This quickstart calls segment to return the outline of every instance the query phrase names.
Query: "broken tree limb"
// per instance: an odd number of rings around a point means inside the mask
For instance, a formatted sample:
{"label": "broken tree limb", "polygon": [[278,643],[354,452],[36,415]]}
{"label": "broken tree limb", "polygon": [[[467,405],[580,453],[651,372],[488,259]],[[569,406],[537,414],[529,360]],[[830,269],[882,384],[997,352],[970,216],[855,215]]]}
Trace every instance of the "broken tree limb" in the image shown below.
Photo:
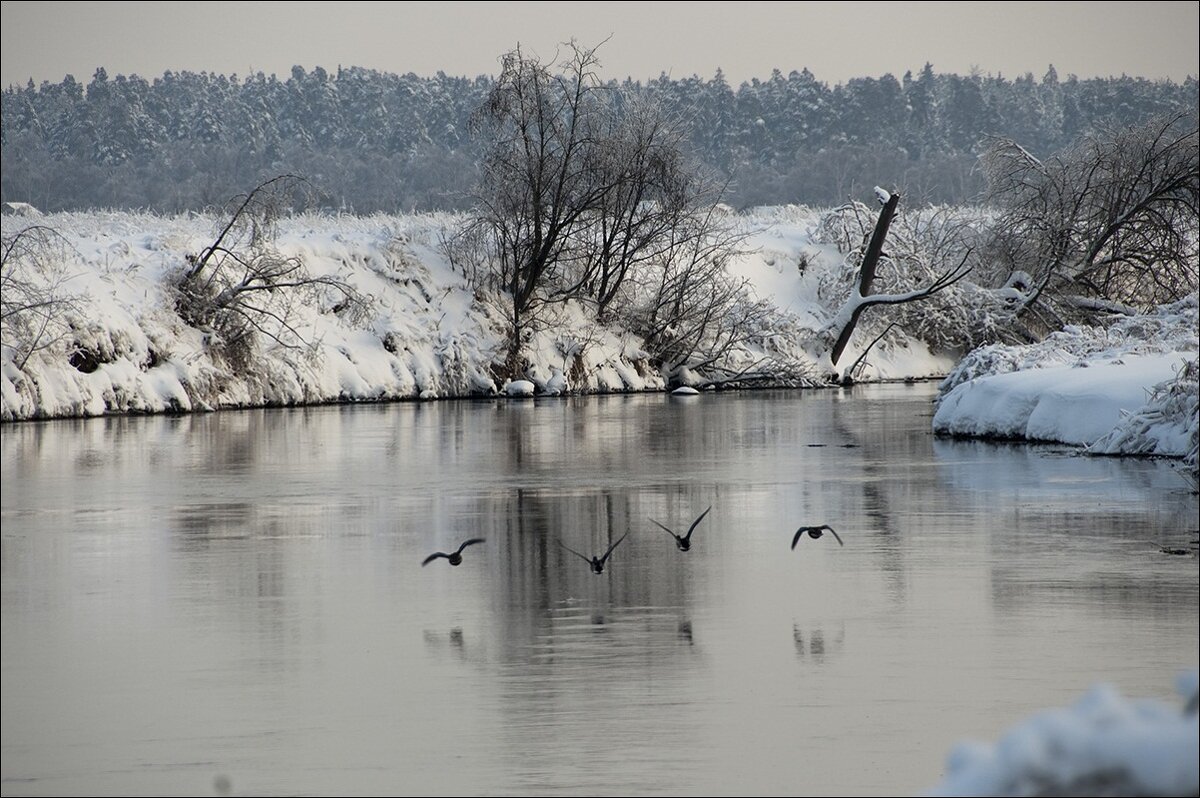
{"label": "broken tree limb", "polygon": [[967,263],[972,250],[967,250],[959,264],[940,275],[930,285],[900,294],[871,294],[877,266],[888,229],[895,214],[900,194],[893,193],[884,205],[862,261],[857,292],[849,297],[828,327],[837,334],[830,355],[831,364],[836,366],[855,329],[861,313],[871,305],[899,304],[922,300],[951,286],[963,279],[971,270]]}
{"label": "broken tree limb", "polygon": [[[860,300],[870,295],[871,288],[875,278],[877,265],[890,224],[895,215],[900,197],[900,193],[892,193],[882,208],[861,264],[858,294]],[[859,301],[852,310],[850,318],[841,330],[831,352],[831,362],[836,365],[854,330],[860,313],[865,306]]]}

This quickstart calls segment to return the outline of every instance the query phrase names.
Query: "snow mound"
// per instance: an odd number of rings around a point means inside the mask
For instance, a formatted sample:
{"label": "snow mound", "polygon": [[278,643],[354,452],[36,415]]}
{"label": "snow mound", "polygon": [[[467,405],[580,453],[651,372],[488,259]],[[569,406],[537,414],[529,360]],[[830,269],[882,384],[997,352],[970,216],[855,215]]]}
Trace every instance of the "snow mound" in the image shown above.
{"label": "snow mound", "polygon": [[946,776],[928,795],[1196,795],[1200,787],[1197,750],[1200,745],[1196,707],[1197,672],[1193,670],[1179,679],[1179,688],[1189,706],[1184,711],[1152,701],[1137,701],[1124,698],[1110,686],[1096,686],[1072,707],[1044,711],[1015,726],[997,744],[961,743],[948,755]]}
{"label": "snow mound", "polygon": [[503,391],[508,397],[530,397],[534,396],[535,390],[535,386],[533,382],[526,380],[515,380],[506,384]]}
{"label": "snow mound", "polygon": [[557,396],[566,394],[569,390],[569,385],[567,380],[561,369],[555,368],[552,371],[552,375],[541,388],[544,394],[552,396]]}
{"label": "snow mound", "polygon": [[[1171,379],[1188,357],[1187,353],[1169,353],[1160,355],[1130,356],[1120,359],[1091,361],[1072,366],[1032,369],[977,378],[957,386],[942,398],[933,419],[934,431],[944,434],[1059,442],[1087,446],[1107,435],[1121,422],[1123,414],[1138,411],[1145,406],[1148,394],[1158,383]],[[1186,453],[1180,448],[1159,450],[1159,454],[1181,456]],[[1177,441],[1175,436],[1163,435],[1163,443],[1168,446]]]}
{"label": "snow mound", "polygon": [[1089,447],[1092,453],[1119,454],[1149,454],[1189,458],[1194,463],[1197,444],[1197,407],[1196,364],[1198,316],[1197,300],[1193,297],[1146,315],[1126,318],[1107,328],[1072,327],[1037,344],[1022,346],[987,345],[970,353],[942,383],[933,422],[935,432],[952,435],[1051,441]]}
{"label": "snow mound", "polygon": [[7,201],[2,203],[2,210],[4,215],[13,215],[31,218],[40,217],[44,215],[41,211],[31,204],[25,202],[13,201]]}
{"label": "snow mound", "polygon": [[958,385],[979,377],[1023,370],[1068,365],[1100,359],[1114,360],[1126,354],[1153,354],[1169,352],[1197,352],[1197,331],[1200,327],[1200,300],[1193,296],[1158,309],[1153,313],[1122,318],[1107,327],[1072,326],[1050,335],[1040,343],[1025,345],[996,344],[979,347],[962,358],[941,384],[940,394],[942,398]]}

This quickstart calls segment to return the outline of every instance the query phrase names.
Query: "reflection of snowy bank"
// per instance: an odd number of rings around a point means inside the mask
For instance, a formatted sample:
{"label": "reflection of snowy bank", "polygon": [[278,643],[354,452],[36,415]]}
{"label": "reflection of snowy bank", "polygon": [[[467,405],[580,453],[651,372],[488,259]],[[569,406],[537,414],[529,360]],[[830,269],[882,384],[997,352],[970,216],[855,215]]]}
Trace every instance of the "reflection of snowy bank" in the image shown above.
{"label": "reflection of snowy bank", "polygon": [[1150,315],[1123,320],[1108,329],[1072,328],[1039,344],[1024,347],[992,346],[973,351],[944,382],[933,424],[936,432],[954,435],[1052,441],[1088,446],[1101,453],[1188,456],[1194,466],[1197,441],[1197,408],[1196,359],[1197,301],[1193,298]]}
{"label": "reflection of snowy bank", "polygon": [[1196,708],[1197,672],[1193,671],[1180,679],[1181,694],[1190,705],[1186,711],[1156,702],[1125,699],[1109,686],[1096,687],[1071,708],[1045,711],[1016,726],[995,745],[962,743],[949,755],[946,776],[931,795],[1196,795],[1200,787],[1200,768],[1196,754],[1200,743]]}
{"label": "reflection of snowy bank", "polygon": [[[1071,624],[1066,609],[1109,618],[1134,606],[1160,624],[1163,635],[1181,625],[1196,626],[1195,606],[1184,606],[1167,586],[1188,572],[1194,584],[1197,564],[1193,557],[1167,557],[1162,548],[1186,548],[1193,536],[1198,502],[1171,463],[1138,459],[1076,456],[1063,447],[941,438],[932,442],[938,478],[952,497],[944,507],[929,508],[943,518],[952,519],[955,513],[983,513],[991,520],[986,534],[972,544],[956,539],[953,545],[978,545],[974,556],[988,563],[986,580],[995,612],[1006,618],[1036,618],[1051,627]],[[1029,558],[1015,564],[1005,558],[1009,550],[1019,549]],[[948,544],[958,532],[950,526],[944,538]],[[1114,568],[1108,558],[1119,552],[1120,566]]]}
{"label": "reflection of snowy bank", "polygon": [[1044,447],[941,438],[932,442],[940,477],[944,483],[964,493],[960,501],[973,501],[972,496],[978,496],[978,501],[998,506],[998,496],[1011,497],[1014,505],[1026,510],[1061,508],[1065,510],[1096,507],[1112,510],[1109,504],[1136,500],[1143,501],[1149,496],[1185,489],[1185,485],[1172,470],[1152,463],[1136,463],[1108,458],[1076,458],[1060,447]]}

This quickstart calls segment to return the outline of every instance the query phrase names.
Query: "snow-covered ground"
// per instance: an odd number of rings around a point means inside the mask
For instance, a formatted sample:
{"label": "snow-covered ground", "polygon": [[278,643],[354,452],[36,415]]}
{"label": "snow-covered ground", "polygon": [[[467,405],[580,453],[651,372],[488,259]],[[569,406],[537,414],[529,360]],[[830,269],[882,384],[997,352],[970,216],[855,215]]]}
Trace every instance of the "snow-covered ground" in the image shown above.
{"label": "snow-covered ground", "polygon": [[[299,257],[311,274],[344,279],[370,300],[365,317],[345,318],[318,301],[292,307],[287,321],[308,345],[292,349],[265,339],[243,367],[231,367],[214,355],[205,334],[180,318],[174,284],[187,259],[211,243],[222,221],[212,217],[164,217],[147,214],[95,212],[41,216],[37,222],[62,234],[65,243],[56,254],[65,279],[57,291],[78,299],[59,335],[42,336],[51,345],[26,355],[12,338],[4,340],[0,403],[3,420],[129,412],[183,411],[227,407],[522,393],[495,375],[505,341],[502,308],[473,291],[462,273],[451,266],[439,242],[456,219],[446,215],[360,217],[313,215],[281,220],[275,246],[282,255]],[[728,267],[749,280],[756,294],[776,307],[760,341],[751,341],[743,354],[747,361],[770,351],[787,351],[810,360],[813,375],[820,373],[820,353],[807,353],[815,332],[835,314],[817,299],[817,272],[842,260],[834,249],[811,243],[820,213],[804,208],[775,208],[737,218],[749,235],[746,252]],[[539,394],[662,390],[668,385],[659,365],[650,361],[638,337],[615,327],[597,326],[583,309],[568,303],[552,310],[557,315],[525,344],[525,376]],[[896,341],[872,350],[861,379],[939,376],[953,365],[953,357],[932,354],[924,344],[898,335]],[[7,238],[30,221],[6,216],[2,228]],[[858,356],[852,343],[845,362]]]}
{"label": "snow-covered ground", "polygon": [[1047,710],[1015,726],[995,745],[963,742],[948,756],[946,776],[929,795],[980,795],[1003,796],[1040,795],[1196,795],[1200,788],[1200,730],[1196,708],[1197,672],[1193,671],[1179,678],[1178,686],[1183,699],[1180,706],[1168,706],[1158,702],[1127,699],[1108,686],[1097,686],[1070,708]]}
{"label": "snow-covered ground", "polygon": [[935,431],[945,434],[1061,442],[1088,447],[1091,452],[1111,454],[1145,454],[1183,457],[1195,469],[1198,428],[1197,346],[1198,304],[1194,296],[1152,314],[1124,319],[1107,328],[1072,327],[1032,346],[985,346],[966,356],[943,383],[933,423]]}

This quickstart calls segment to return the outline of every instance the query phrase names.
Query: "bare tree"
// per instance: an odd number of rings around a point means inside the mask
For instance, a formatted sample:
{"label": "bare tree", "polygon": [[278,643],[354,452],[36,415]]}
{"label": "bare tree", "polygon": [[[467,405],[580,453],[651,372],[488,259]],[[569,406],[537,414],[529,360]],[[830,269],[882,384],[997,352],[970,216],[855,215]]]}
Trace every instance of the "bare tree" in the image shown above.
{"label": "bare tree", "polygon": [[286,347],[298,349],[307,343],[292,321],[295,308],[302,302],[317,302],[340,314],[360,312],[365,301],[351,285],[339,277],[311,274],[300,257],[283,255],[273,246],[276,224],[285,211],[304,201],[310,190],[306,180],[292,175],[281,175],[265,181],[230,202],[231,209],[213,241],[196,255],[187,256],[187,268],[178,276],[176,308],[183,320],[210,334],[215,348],[236,368],[244,367],[260,336]]}
{"label": "bare tree", "polygon": [[723,275],[724,263],[742,237],[716,223],[725,183],[694,167],[684,155],[684,126],[668,118],[657,103],[598,81],[595,51],[572,43],[559,73],[518,49],[504,55],[502,72],[476,120],[476,128],[492,137],[483,166],[474,222],[448,247],[453,260],[479,285],[504,293],[510,334],[504,366],[510,377],[520,373],[521,351],[527,333],[539,323],[539,309],[550,303],[575,300],[594,309],[598,321],[621,318],[660,351],[670,371],[703,350],[702,361],[712,360],[712,343],[727,334],[737,338],[737,323],[718,333],[722,324],[731,324],[730,303],[743,293],[737,283]]}
{"label": "bare tree", "polygon": [[1196,293],[1198,283],[1197,246],[1200,211],[1200,151],[1195,115],[1173,115],[1133,128],[1089,136],[1071,150],[1042,161],[1010,139],[997,139],[982,158],[991,201],[1003,209],[996,222],[993,249],[1000,263],[1025,284],[1013,310],[1014,316],[1038,316],[1046,329],[1060,328],[1066,312],[1142,309]]}
{"label": "bare tree", "polygon": [[702,213],[690,213],[679,218],[660,245],[659,255],[633,269],[627,283],[628,294],[620,321],[644,339],[646,347],[669,381],[678,382],[685,369],[703,375],[707,384],[799,381],[808,375],[800,358],[783,352],[768,352],[760,346],[758,355],[750,355],[752,342],[769,339],[776,314],[770,304],[753,296],[748,279],[733,276],[727,269],[728,260],[740,251],[747,233],[735,227],[717,205]]}
{"label": "bare tree", "polygon": [[589,150],[597,138],[597,125],[605,103],[604,90],[596,74],[597,61],[593,50],[570,44],[570,57],[560,65],[564,73],[555,75],[547,65],[518,48],[502,56],[502,70],[475,121],[476,129],[492,139],[482,166],[482,177],[477,199],[476,226],[483,228],[487,259],[474,270],[476,281],[506,291],[510,300],[510,338],[506,365],[510,373],[516,373],[523,336],[538,302],[546,299],[544,290],[554,271],[569,260],[569,247],[584,216],[593,209],[606,187],[596,181]]}
{"label": "bare tree", "polygon": [[0,265],[0,327],[4,347],[12,352],[12,363],[21,370],[34,353],[51,347],[70,334],[70,317],[78,308],[80,297],[69,290],[68,285],[71,275],[68,270],[66,254],[70,247],[64,238],[52,228],[35,224],[3,238]]}
{"label": "bare tree", "polygon": [[620,112],[610,114],[610,128],[602,146],[594,148],[594,167],[597,181],[606,187],[598,196],[597,206],[587,214],[578,248],[580,268],[571,291],[578,289],[596,304],[598,318],[603,321],[628,280],[644,267],[659,269],[689,245],[713,234],[712,213],[723,197],[728,182],[688,162],[684,154],[685,142],[684,125],[668,119],[658,102],[642,95],[621,95]]}

